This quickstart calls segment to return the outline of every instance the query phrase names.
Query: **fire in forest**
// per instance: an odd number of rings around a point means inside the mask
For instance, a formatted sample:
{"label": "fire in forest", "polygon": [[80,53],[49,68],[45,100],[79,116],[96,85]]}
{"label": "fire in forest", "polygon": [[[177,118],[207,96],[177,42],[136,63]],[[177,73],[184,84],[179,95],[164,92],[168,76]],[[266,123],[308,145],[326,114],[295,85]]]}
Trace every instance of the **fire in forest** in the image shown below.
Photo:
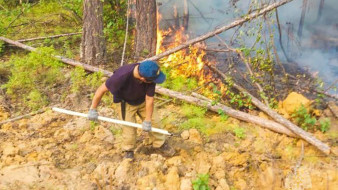
{"label": "fire in forest", "polygon": [[[218,78],[214,78],[208,68],[208,65],[214,65],[215,63],[207,59],[205,51],[206,47],[205,43],[201,42],[200,43],[190,46],[187,49],[179,51],[168,56],[160,60],[161,64],[166,68],[170,69],[169,77],[174,78],[180,76],[186,78],[194,78],[197,80],[199,88],[196,90],[202,93],[206,96],[210,98],[214,98],[220,94],[224,95],[227,88]],[[189,35],[185,34],[184,26],[178,29],[174,29],[170,28],[166,30],[161,30],[158,25],[157,38],[157,43],[156,54],[158,54],[175,47],[183,43],[189,39]],[[216,90],[219,92],[218,95],[214,93],[209,93]],[[158,24],[159,22],[162,15],[158,14]]]}

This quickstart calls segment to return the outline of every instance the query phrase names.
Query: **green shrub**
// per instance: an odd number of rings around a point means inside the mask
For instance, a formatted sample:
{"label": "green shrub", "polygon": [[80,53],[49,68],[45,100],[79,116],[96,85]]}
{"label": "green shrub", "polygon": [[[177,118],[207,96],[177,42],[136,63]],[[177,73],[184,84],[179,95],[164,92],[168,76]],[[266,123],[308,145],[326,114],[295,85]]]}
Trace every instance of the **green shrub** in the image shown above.
{"label": "green shrub", "polygon": [[24,101],[26,105],[26,106],[34,110],[37,110],[42,107],[47,105],[48,104],[47,97],[37,90],[34,90],[30,92],[27,97],[26,96]]}
{"label": "green shrub", "polygon": [[191,91],[197,88],[198,88],[198,83],[196,79],[192,77],[190,77],[188,78],[182,75],[177,76],[173,77],[171,72],[169,71],[172,69],[163,67],[162,70],[166,76],[167,77],[165,81],[161,86],[167,88],[177,91]]}
{"label": "green shrub", "polygon": [[240,127],[238,127],[233,130],[233,131],[236,137],[241,138],[239,139],[244,139],[245,137],[245,129]]}
{"label": "green shrub", "polygon": [[209,175],[207,174],[199,174],[197,179],[192,182],[193,186],[193,189],[196,190],[210,190],[210,187],[208,186],[209,180]]}
{"label": "green shrub", "polygon": [[306,108],[302,105],[291,115],[291,116],[295,123],[305,130],[314,129],[314,127],[317,121],[315,117],[312,117]]}
{"label": "green shrub", "polygon": [[220,115],[221,119],[221,121],[227,121],[229,117],[224,111],[220,109],[219,111],[218,109],[218,114]]}
{"label": "green shrub", "polygon": [[7,83],[1,87],[6,89],[6,93],[13,99],[20,101],[24,101],[27,105],[29,107],[33,109],[37,109],[47,104],[47,95],[50,88],[56,84],[61,83],[63,79],[63,75],[61,72],[62,64],[58,61],[49,55],[55,54],[53,48],[44,47],[42,48],[38,48],[36,52],[32,52],[25,56],[21,57],[18,56],[14,57],[14,56],[8,61],[11,66],[10,71],[11,74]]}
{"label": "green shrub", "polygon": [[320,122],[320,128],[321,132],[325,133],[326,132],[329,130],[331,124],[329,119],[327,118],[321,121]]}
{"label": "green shrub", "polygon": [[102,83],[102,77],[104,76],[103,73],[99,72],[96,72],[91,74],[87,74],[87,72],[81,67],[77,67],[71,71],[71,92],[74,93],[78,93],[83,90],[95,91]]}

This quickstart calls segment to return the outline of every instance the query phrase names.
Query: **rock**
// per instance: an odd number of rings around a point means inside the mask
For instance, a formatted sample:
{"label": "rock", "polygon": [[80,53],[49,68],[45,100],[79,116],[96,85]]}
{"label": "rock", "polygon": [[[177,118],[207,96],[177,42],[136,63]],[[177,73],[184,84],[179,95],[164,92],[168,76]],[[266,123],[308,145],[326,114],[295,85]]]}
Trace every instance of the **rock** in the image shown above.
{"label": "rock", "polygon": [[173,157],[168,159],[167,162],[168,166],[178,166],[182,164],[182,157],[180,156],[175,156]]}
{"label": "rock", "polygon": [[30,184],[32,185],[39,180],[39,171],[36,166],[32,166],[31,167],[32,163],[28,163],[25,165],[12,165],[4,168],[0,170],[0,184],[15,184],[16,182],[20,182],[26,184]]}
{"label": "rock", "polygon": [[225,177],[225,171],[223,170],[218,170],[214,173],[214,177],[218,180],[224,179]]}
{"label": "rock", "polygon": [[308,109],[311,103],[311,101],[309,100],[301,94],[295,93],[297,92],[291,92],[287,97],[282,103],[282,108],[290,115],[296,110],[300,108],[302,104],[305,108],[307,108]]}
{"label": "rock", "polygon": [[198,130],[196,129],[189,129],[189,135],[190,133],[189,140],[190,141],[198,144],[202,144],[202,139]]}
{"label": "rock", "polygon": [[188,130],[186,130],[182,132],[181,135],[182,139],[187,140],[189,139],[190,135]]}
{"label": "rock", "polygon": [[181,181],[180,188],[180,190],[192,190],[192,184],[191,180],[187,178],[183,178]]}
{"label": "rock", "polygon": [[14,147],[13,143],[9,142],[5,142],[7,143],[3,143],[1,147],[2,147],[3,156],[13,156],[19,152],[19,149],[15,147]]}
{"label": "rock", "polygon": [[108,130],[105,128],[101,126],[97,126],[95,132],[94,137],[100,139],[102,141],[112,144],[114,141],[114,137],[112,133]]}
{"label": "rock", "polygon": [[[162,189],[167,189],[163,187],[163,183],[162,185],[159,181],[161,178],[162,177],[161,174],[157,173],[153,173],[151,174],[137,179],[137,189],[147,190]],[[133,189],[132,187],[131,189]]]}
{"label": "rock", "polygon": [[197,173],[201,174],[205,174],[209,173],[210,167],[211,169],[211,164],[210,164],[208,155],[204,152],[200,153],[195,157],[197,158],[196,167]]}
{"label": "rock", "polygon": [[250,156],[248,153],[244,153],[240,154],[237,152],[227,152],[222,154],[224,159],[229,163],[237,166],[242,165],[246,165],[246,162],[249,160]]}
{"label": "rock", "polygon": [[235,187],[237,187],[239,189],[243,190],[247,189],[247,184],[245,180],[241,179],[238,180],[234,182]]}
{"label": "rock", "polygon": [[224,169],[225,167],[225,161],[222,155],[221,155],[214,157],[212,160],[212,168],[215,168],[215,170],[220,169]]}
{"label": "rock", "polygon": [[259,176],[259,183],[258,183],[260,187],[259,189],[265,190],[269,190],[273,187],[279,187],[283,184],[281,184],[281,179],[275,170],[270,166],[271,167],[267,167]]}
{"label": "rock", "polygon": [[177,167],[171,167],[166,177],[166,180],[165,185],[167,189],[180,189],[180,181],[178,173],[178,171]]}
{"label": "rock", "polygon": [[91,133],[91,131],[85,131],[83,135],[81,137],[79,141],[79,142],[84,143],[90,141],[93,137]]}
{"label": "rock", "polygon": [[219,186],[216,188],[219,188],[221,190],[230,190],[230,188],[226,180],[224,179],[220,179],[218,182]]}
{"label": "rock", "polygon": [[58,140],[60,142],[70,141],[71,139],[70,131],[68,130],[66,130],[62,128],[62,129],[57,130],[54,134],[54,138]]}
{"label": "rock", "polygon": [[81,131],[81,129],[89,129],[91,124],[89,123],[87,118],[77,117],[79,118],[75,118],[70,121],[63,126],[63,128],[67,130],[71,130],[73,135],[74,132],[77,133]]}
{"label": "rock", "polygon": [[130,171],[131,167],[131,163],[129,159],[124,159],[121,163],[117,168],[114,175],[116,179],[119,183],[121,183],[130,177],[131,169]]}

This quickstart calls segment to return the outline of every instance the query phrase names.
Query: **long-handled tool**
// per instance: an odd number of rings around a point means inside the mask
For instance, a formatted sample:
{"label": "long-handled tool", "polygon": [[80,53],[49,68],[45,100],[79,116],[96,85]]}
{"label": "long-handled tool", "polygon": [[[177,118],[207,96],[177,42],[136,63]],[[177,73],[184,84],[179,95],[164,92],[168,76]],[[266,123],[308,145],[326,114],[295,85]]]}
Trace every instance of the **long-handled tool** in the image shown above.
{"label": "long-handled tool", "polygon": [[[98,120],[105,121],[118,124],[124,125],[128,126],[142,129],[142,125],[140,124],[130,122],[119,120],[114,119],[100,116],[98,116]],[[53,107],[52,110],[57,112],[64,113],[70,115],[78,116],[87,118],[87,114],[76,112],[59,108],[55,107]],[[153,132],[160,133],[166,135],[172,136],[174,134],[172,134],[165,130],[156,128],[152,128],[151,131]]]}

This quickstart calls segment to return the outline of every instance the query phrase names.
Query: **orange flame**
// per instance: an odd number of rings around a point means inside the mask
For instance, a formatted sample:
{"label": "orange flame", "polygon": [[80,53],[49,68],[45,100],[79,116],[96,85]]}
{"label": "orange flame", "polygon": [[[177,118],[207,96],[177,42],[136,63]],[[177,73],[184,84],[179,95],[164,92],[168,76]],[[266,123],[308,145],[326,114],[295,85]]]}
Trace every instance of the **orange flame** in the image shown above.
{"label": "orange flame", "polygon": [[[208,72],[204,69],[206,65],[215,64],[206,59],[206,53],[203,49],[207,46],[203,43],[199,43],[189,47],[185,50],[178,51],[160,60],[164,67],[171,67],[170,75],[173,77],[180,76],[191,77],[195,77],[198,81],[198,86],[206,86],[211,82],[217,85],[219,91],[223,94],[227,89],[225,85],[219,80],[213,78],[210,72]],[[183,27],[179,28],[173,35],[172,29],[164,30],[159,30],[159,21],[161,20],[162,16],[158,13],[157,27],[158,25],[157,34],[157,43],[156,54],[158,54],[175,47],[181,44],[189,39],[189,36],[185,34]],[[213,93],[208,93],[211,95],[206,95],[210,98],[214,98]],[[207,87],[202,90],[205,91]],[[208,89],[212,91],[214,89]]]}

